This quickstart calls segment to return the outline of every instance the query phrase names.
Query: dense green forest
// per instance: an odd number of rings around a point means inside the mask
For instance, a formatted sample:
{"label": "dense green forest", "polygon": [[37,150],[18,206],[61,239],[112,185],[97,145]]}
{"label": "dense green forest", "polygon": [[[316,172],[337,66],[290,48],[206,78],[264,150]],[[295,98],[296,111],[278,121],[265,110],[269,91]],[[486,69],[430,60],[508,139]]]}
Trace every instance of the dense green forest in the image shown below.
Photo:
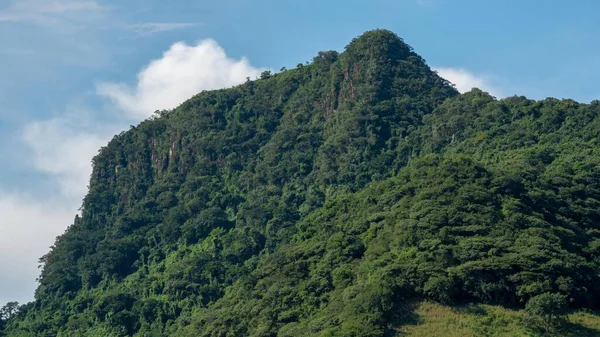
{"label": "dense green forest", "polygon": [[540,318],[539,331],[550,331],[554,322],[572,311],[599,309],[600,294],[600,101],[587,104],[549,98],[540,102],[517,96],[499,100],[477,89],[462,95],[427,66],[426,62],[392,32],[375,29],[352,41],[343,52],[321,52],[309,63],[276,73],[264,72],[259,79],[228,89],[200,93],[171,111],[157,111],[153,117],[114,137],[93,160],[93,172],[80,215],[40,261],[43,267],[33,303],[7,305],[0,314],[0,336],[62,337],[161,336],[399,336],[414,313],[409,304],[425,300],[447,306],[490,305],[525,311]]}

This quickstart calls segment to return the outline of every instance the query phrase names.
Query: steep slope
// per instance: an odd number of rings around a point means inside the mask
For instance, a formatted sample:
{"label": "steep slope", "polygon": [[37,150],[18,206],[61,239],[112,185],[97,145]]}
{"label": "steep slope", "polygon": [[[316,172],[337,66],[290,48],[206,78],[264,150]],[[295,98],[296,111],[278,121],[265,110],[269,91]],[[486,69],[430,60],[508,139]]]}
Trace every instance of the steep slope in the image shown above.
{"label": "steep slope", "polygon": [[588,105],[552,99],[538,102],[516,97],[498,101],[481,91],[475,90],[445,102],[425,119],[425,124],[406,141],[418,153],[397,176],[371,185],[360,191],[330,198],[323,207],[301,220],[293,241],[262,260],[252,277],[239,282],[216,304],[195,314],[191,325],[177,332],[182,336],[246,335],[251,336],[393,336],[397,327],[408,320],[405,305],[410,299],[426,297],[447,304],[470,302],[494,303],[510,307],[522,307],[533,297],[546,293],[560,293],[573,308],[594,308],[600,299],[599,277],[600,209],[600,158],[598,134],[600,127],[600,101]]}
{"label": "steep slope", "polygon": [[336,52],[319,53],[311,64],[273,75],[266,73],[260,79],[231,89],[201,93],[172,111],[164,112],[117,136],[95,158],[89,193],[84,200],[82,214],[42,259],[44,265],[35,301],[23,309],[24,318],[13,323],[17,332],[38,336],[73,335],[129,335],[139,331],[161,331],[175,322],[183,322],[186,315],[221,298],[229,285],[251,272],[261,258],[289,240],[296,231],[296,222],[322,205],[325,199],[340,193],[354,191],[373,181],[394,175],[406,162],[408,155],[397,151],[397,144],[417,128],[423,117],[448,97],[457,95],[456,91],[429,69],[423,60],[398,37],[388,31],[371,31],[354,40],[341,55]]}
{"label": "steep slope", "polygon": [[231,89],[201,93],[172,111],[165,111],[114,138],[94,159],[94,169],[82,213],[46,256],[35,301],[20,308],[6,324],[7,336],[392,336],[412,317],[406,303],[425,298],[446,304],[477,302],[522,308],[530,299],[545,293],[561,294],[571,308],[596,308],[600,295],[600,189],[600,102],[582,104],[569,100],[548,99],[538,102],[519,97],[498,100],[477,89],[460,96],[399,38],[386,30],[370,31],[351,42],[343,53],[322,52],[310,64],[276,74],[264,73],[262,78]]}

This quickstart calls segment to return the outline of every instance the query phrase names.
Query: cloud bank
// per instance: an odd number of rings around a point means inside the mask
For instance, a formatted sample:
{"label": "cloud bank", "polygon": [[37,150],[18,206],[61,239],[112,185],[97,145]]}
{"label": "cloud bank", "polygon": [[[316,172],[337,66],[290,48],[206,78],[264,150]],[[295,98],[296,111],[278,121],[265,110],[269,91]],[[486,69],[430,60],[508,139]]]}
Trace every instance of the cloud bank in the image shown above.
{"label": "cloud bank", "polygon": [[182,42],[175,43],[160,59],[152,61],[138,75],[138,81],[136,85],[132,86],[120,83],[100,83],[97,87],[97,94],[108,98],[130,118],[138,120],[149,117],[154,111],[173,108],[192,96],[204,90],[210,90],[229,87],[242,83],[248,77],[253,78],[258,77],[262,70],[252,66],[246,58],[236,60],[227,56],[224,50],[213,40],[205,40],[194,46],[190,46]]}
{"label": "cloud bank", "polygon": [[58,185],[58,191],[63,197],[79,199],[86,193],[91,171],[91,159],[110,138],[109,134],[100,130],[88,131],[82,131],[80,126],[67,119],[59,118],[45,121],[35,121],[27,125],[23,131],[22,140],[29,149],[32,157],[32,164],[37,171],[45,174]]}
{"label": "cloud bank", "polygon": [[41,200],[18,194],[10,193],[4,194],[0,193],[0,213],[2,217],[0,224],[0,270],[1,274],[0,281],[0,306],[9,301],[16,301],[23,302],[31,300],[36,285],[34,280],[40,275],[37,267],[39,258],[48,252],[49,247],[53,244],[56,236],[62,233],[67,226],[71,224],[75,214],[73,210],[77,206],[68,204],[50,202],[51,198]]}

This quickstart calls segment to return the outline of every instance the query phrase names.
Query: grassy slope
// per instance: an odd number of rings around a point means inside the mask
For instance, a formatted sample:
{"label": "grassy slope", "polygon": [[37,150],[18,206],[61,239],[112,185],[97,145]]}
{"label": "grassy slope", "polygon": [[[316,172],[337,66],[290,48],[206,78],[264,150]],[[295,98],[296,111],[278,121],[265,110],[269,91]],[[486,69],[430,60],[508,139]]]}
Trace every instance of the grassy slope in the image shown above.
{"label": "grassy slope", "polygon": [[[430,337],[434,336],[455,337],[478,337],[483,336],[506,337],[530,337],[543,335],[528,328],[524,321],[526,317],[523,310],[511,310],[497,306],[485,305],[471,305],[459,307],[450,307],[426,301],[415,304],[414,314],[407,318],[410,322],[399,329],[397,337]],[[569,315],[569,322],[563,330],[555,332],[554,336],[577,337],[600,336],[600,313],[579,312]]]}

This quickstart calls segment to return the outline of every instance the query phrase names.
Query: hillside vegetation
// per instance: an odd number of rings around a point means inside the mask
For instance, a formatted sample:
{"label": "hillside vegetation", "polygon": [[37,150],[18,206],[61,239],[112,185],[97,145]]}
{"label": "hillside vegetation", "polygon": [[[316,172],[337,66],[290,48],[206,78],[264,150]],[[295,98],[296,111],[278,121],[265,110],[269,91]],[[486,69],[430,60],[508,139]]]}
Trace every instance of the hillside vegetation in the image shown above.
{"label": "hillside vegetation", "polygon": [[[540,336],[536,329],[532,329],[527,321],[527,314],[523,311],[507,309],[502,307],[482,304],[475,304],[451,307],[429,302],[423,302],[408,306],[412,311],[398,331],[397,337],[429,337],[433,336],[456,337],[479,337],[484,336],[507,337],[525,337]],[[586,312],[576,312],[568,316],[569,323],[553,335],[564,337],[594,337],[600,335],[600,321],[597,314]]]}
{"label": "hillside vegetation", "polygon": [[[34,301],[0,315],[0,335],[43,337],[180,336],[528,336],[572,330],[579,336],[600,335],[600,318],[592,313],[600,301],[600,101],[587,104],[549,98],[540,102],[517,96],[499,100],[477,89],[461,95],[445,80],[439,77],[412,48],[388,30],[369,31],[349,44],[343,52],[320,52],[311,63],[275,74],[264,72],[260,79],[229,89],[200,93],[171,111],[157,111],[155,116],[118,135],[94,159],[90,186],[79,216],[41,260],[43,267]],[[544,329],[522,313],[547,298],[554,298],[561,310],[574,312],[560,328]]]}

